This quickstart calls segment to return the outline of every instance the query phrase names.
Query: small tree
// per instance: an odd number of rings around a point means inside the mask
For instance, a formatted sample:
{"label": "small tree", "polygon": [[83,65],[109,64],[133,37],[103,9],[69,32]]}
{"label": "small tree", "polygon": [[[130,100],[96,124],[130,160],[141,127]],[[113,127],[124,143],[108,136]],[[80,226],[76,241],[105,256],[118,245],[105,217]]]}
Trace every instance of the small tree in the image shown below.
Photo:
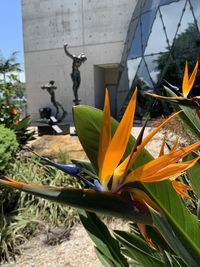
{"label": "small tree", "polygon": [[9,101],[11,96],[15,95],[15,88],[14,84],[17,82],[21,82],[18,80],[18,76],[17,74],[22,71],[21,70],[20,63],[16,61],[17,53],[19,52],[13,52],[9,58],[5,58],[0,52],[0,91],[2,95],[5,99],[5,104],[8,105],[10,101]]}

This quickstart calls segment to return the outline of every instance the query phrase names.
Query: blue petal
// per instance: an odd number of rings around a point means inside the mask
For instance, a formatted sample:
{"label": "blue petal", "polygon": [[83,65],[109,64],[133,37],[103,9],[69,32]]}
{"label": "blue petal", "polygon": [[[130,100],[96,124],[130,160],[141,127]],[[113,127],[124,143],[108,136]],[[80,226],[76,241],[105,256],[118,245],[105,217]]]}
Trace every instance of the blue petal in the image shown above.
{"label": "blue petal", "polygon": [[75,175],[79,173],[80,173],[81,170],[74,164],[63,164],[57,163],[47,158],[42,157],[42,160],[46,161],[46,162],[55,167],[66,173],[71,175]]}

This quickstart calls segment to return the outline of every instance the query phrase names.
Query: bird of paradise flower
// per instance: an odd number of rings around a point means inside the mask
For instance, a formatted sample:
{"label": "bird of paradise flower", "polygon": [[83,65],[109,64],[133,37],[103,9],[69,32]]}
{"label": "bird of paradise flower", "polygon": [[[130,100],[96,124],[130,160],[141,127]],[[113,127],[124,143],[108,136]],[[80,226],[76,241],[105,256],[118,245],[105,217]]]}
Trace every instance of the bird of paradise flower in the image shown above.
{"label": "bird of paradise flower", "polygon": [[[191,188],[180,182],[176,182],[175,180],[188,169],[190,168],[199,160],[200,156],[196,157],[195,159],[183,162],[179,161],[200,146],[200,141],[188,146],[178,149],[176,145],[168,154],[160,153],[159,157],[148,162],[134,169],[134,163],[145,146],[155,134],[179,113],[179,112],[173,114],[160,125],[152,131],[143,139],[143,135],[145,128],[145,124],[142,129],[134,145],[130,154],[122,162],[122,158],[127,147],[133,124],[136,106],[137,92],[137,87],[134,93],[121,120],[113,137],[111,133],[111,125],[110,106],[108,90],[106,90],[99,142],[98,157],[97,161],[98,165],[98,175],[93,176],[93,182],[87,180],[86,178],[79,174],[82,171],[76,165],[65,165],[54,162],[48,158],[40,157],[45,161],[59,169],[81,180],[89,187],[98,192],[107,192],[116,194],[120,194],[124,191],[128,191],[133,193],[133,198],[137,198],[138,193],[138,189],[133,186],[135,182],[149,183],[156,182],[160,182],[165,180],[169,180],[173,182],[173,186],[177,193],[185,197],[184,189],[185,191]],[[5,181],[1,180],[1,183],[6,183],[23,186],[22,185],[26,186],[27,184],[15,181],[7,177]]]}
{"label": "bird of paradise flower", "polygon": [[[108,91],[106,94],[103,115],[98,154],[98,163],[99,171],[98,176],[102,187],[101,190],[103,191],[120,192],[126,189],[126,185],[135,182],[142,182],[146,183],[151,182],[158,182],[169,179],[169,180],[173,181],[198,161],[199,157],[189,161],[183,162],[178,162],[181,159],[190,153],[200,145],[200,141],[197,142],[191,145],[178,150],[174,148],[167,155],[162,154],[157,158],[135,169],[132,169],[139,154],[152,137],[165,125],[177,115],[178,113],[173,114],[158,127],[156,128],[142,140],[142,132],[136,142],[130,154],[125,160],[121,162],[122,157],[126,149],[133,124],[133,120],[136,106],[137,89],[136,89],[129,103],[122,119],[113,137],[111,137],[110,120],[110,109]],[[112,178],[112,183],[111,188],[107,187]],[[180,185],[179,190],[180,192]]]}
{"label": "bird of paradise flower", "polygon": [[[99,140],[98,157],[97,161],[98,165],[98,175],[94,176],[93,182],[89,181],[81,175],[81,171],[77,166],[71,165],[63,165],[52,161],[46,158],[42,158],[42,159],[61,170],[81,180],[95,192],[110,193],[108,194],[119,195],[125,191],[131,194],[132,201],[137,201],[146,205],[146,203],[155,209],[160,210],[156,203],[145,193],[140,189],[135,186],[135,182],[148,183],[160,182],[164,180],[168,180],[172,181],[174,189],[182,196],[187,196],[187,194],[183,191],[191,189],[191,188],[176,179],[199,160],[200,156],[190,161],[180,162],[181,159],[200,146],[200,141],[188,146],[178,149],[176,145],[170,150],[168,154],[164,154],[162,147],[158,158],[152,160],[134,169],[134,163],[145,146],[154,135],[180,112],[173,114],[168,118],[159,126],[152,131],[143,139],[143,135],[145,128],[145,124],[142,129],[134,145],[130,154],[123,160],[122,159],[128,143],[132,128],[136,106],[137,87],[128,105],[123,117],[118,126],[113,136],[111,133],[111,127],[110,104],[108,90],[106,90],[104,107],[103,111],[100,135]],[[6,177],[5,180],[0,180],[0,183],[29,192],[25,189],[30,189],[30,193],[34,193],[34,189],[37,194],[37,190],[49,189],[52,193],[54,189],[52,187],[32,185],[14,181],[10,178]],[[144,225],[139,222],[138,226],[143,236],[150,245],[155,247],[151,240],[147,237],[146,229]],[[55,187],[56,191],[63,190],[62,187]]]}
{"label": "bird of paradise flower", "polygon": [[189,93],[190,93],[195,81],[198,69],[198,61],[197,61],[190,77],[189,78],[188,71],[188,65],[187,61],[186,61],[183,79],[182,84],[182,93],[178,91],[180,89],[168,83],[171,87],[171,88],[175,88],[176,92],[180,95],[173,97],[169,97],[163,96],[153,93],[147,92],[146,94],[160,100],[166,101],[172,103],[181,105],[188,106],[197,110],[198,111],[200,107],[200,96],[188,97]]}

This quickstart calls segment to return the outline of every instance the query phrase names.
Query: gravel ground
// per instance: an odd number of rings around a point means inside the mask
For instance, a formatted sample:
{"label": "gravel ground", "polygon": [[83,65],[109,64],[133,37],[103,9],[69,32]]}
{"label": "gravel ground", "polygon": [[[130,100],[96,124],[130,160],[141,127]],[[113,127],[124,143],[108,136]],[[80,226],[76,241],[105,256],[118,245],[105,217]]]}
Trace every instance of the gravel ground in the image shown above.
{"label": "gravel ground", "polygon": [[[43,234],[35,237],[30,240],[21,246],[22,255],[16,258],[16,262],[11,262],[9,266],[9,264],[4,264],[0,266],[7,267],[102,267],[102,265],[95,254],[94,249],[93,243],[86,232],[82,225],[78,224],[74,226],[69,239],[65,241],[60,244],[53,246],[47,245],[45,241],[47,236]],[[109,223],[108,223],[110,228],[115,229],[128,229],[128,224],[120,219],[116,219]]]}

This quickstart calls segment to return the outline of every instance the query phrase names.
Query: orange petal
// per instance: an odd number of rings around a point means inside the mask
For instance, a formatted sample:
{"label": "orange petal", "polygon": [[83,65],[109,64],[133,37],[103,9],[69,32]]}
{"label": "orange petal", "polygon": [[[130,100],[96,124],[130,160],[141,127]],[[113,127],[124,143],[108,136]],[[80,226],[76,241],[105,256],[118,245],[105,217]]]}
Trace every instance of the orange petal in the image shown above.
{"label": "orange petal", "polygon": [[153,243],[152,239],[148,237],[147,230],[147,229],[146,225],[142,224],[137,224],[139,230],[141,234],[150,247],[151,247],[159,252],[159,250],[155,244]]}
{"label": "orange petal", "polygon": [[172,185],[175,190],[181,197],[185,198],[192,199],[188,194],[183,191],[187,190],[192,190],[192,187],[183,183],[184,182],[176,181],[172,181]]}
{"label": "orange petal", "polygon": [[[130,188],[130,190],[128,189],[129,192],[131,192],[131,198],[133,199],[149,205],[150,206],[154,209],[160,212],[160,209],[154,201],[143,191],[139,189],[135,188]],[[150,246],[157,250],[159,250],[158,249],[152,241],[148,236],[146,229],[146,226],[142,224],[137,224],[140,231],[140,232],[146,241],[149,245]]]}
{"label": "orange petal", "polygon": [[179,142],[179,138],[177,137],[175,142],[172,147],[170,151],[171,152],[175,151],[177,147]]}
{"label": "orange petal", "polygon": [[160,212],[161,211],[157,204],[143,191],[137,188],[133,188],[131,187],[126,190],[131,193],[131,198],[134,200],[142,202],[147,204],[154,209]]}
{"label": "orange petal", "polygon": [[164,149],[166,142],[166,133],[165,135],[162,142],[159,154],[159,158],[160,157],[164,155]]}
{"label": "orange petal", "polygon": [[188,92],[189,94],[188,87],[188,65],[187,61],[186,61],[184,73],[182,85],[182,92],[185,98],[186,96],[187,98]]}
{"label": "orange petal", "polygon": [[[177,115],[182,111],[180,111],[178,112],[173,114],[163,122],[160,126],[156,128],[147,135],[143,140],[141,144],[137,147],[137,151],[136,151],[131,155],[128,156],[116,169],[114,173],[114,176],[115,178],[113,182],[113,187],[116,188],[118,184],[120,179],[122,178],[124,174],[126,169],[128,169],[133,165],[139,154],[144,147],[157,132],[163,127],[171,120]],[[128,167],[127,165],[128,163]]]}
{"label": "orange petal", "polygon": [[[170,154],[164,155],[147,163],[132,171],[126,178],[126,183],[129,182],[138,181],[142,181],[146,180],[146,177],[151,178],[155,177],[155,173],[159,172],[167,167],[171,164],[175,163],[179,160],[187,155],[194,150],[199,146],[200,146],[200,141],[197,142],[189,146],[183,148],[179,150],[168,153]],[[195,159],[194,162],[195,160],[197,161],[199,159]],[[175,172],[174,175],[176,174]]]}
{"label": "orange petal", "polygon": [[145,182],[157,182],[169,179],[172,180],[174,180],[182,174],[188,169],[192,167],[199,159],[200,157],[197,157],[196,159],[189,161],[178,163],[171,164],[164,168],[159,170],[156,173],[156,169],[153,175],[148,175],[148,173],[145,175],[144,173],[142,177],[138,178],[138,181]]}
{"label": "orange petal", "polygon": [[102,119],[101,130],[100,135],[99,146],[98,157],[98,161],[99,173],[101,173],[103,162],[105,155],[111,141],[111,132],[110,113],[110,107],[109,98],[108,89],[106,88],[105,98],[103,114]]}
{"label": "orange petal", "polygon": [[133,164],[135,160],[138,156],[138,155],[145,146],[159,130],[162,128],[170,121],[182,111],[178,111],[180,112],[177,112],[173,114],[169,117],[159,126],[149,133],[144,139],[141,144],[138,148],[136,152],[132,156],[132,158],[129,164],[129,168],[130,168],[132,164]]}
{"label": "orange petal", "polygon": [[188,65],[187,60],[185,66],[183,81],[182,85],[182,89],[183,95],[186,99],[193,86],[196,76],[198,69],[198,61],[197,61],[193,71],[189,79],[188,78]]}
{"label": "orange petal", "polygon": [[18,188],[43,188],[54,189],[52,190],[57,189],[61,189],[65,187],[51,186],[45,185],[29,184],[28,184],[21,182],[16,181],[11,178],[6,176],[6,177],[3,178],[5,179],[0,179],[0,184],[10,185],[11,187]]}
{"label": "orange petal", "polygon": [[191,87],[192,88],[195,81],[198,69],[198,61],[197,61],[193,71],[189,79],[188,84],[188,85],[191,91]]}
{"label": "orange petal", "polygon": [[129,141],[130,134],[133,124],[133,120],[135,112],[136,107],[137,87],[129,103],[121,121],[120,122],[116,131],[106,152],[103,162],[99,177],[100,177],[102,185],[106,185],[113,174],[115,169],[119,163],[126,149],[128,141]]}

